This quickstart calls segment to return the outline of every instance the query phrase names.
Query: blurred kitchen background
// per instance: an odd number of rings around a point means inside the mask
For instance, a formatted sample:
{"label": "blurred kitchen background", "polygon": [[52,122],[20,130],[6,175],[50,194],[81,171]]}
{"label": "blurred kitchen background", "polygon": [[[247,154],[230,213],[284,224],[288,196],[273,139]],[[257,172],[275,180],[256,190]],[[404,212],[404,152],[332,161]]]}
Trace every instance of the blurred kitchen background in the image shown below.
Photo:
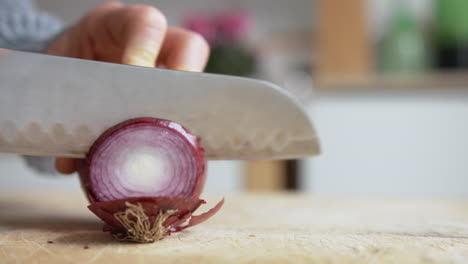
{"label": "blurred kitchen background", "polygon": [[[298,97],[312,117],[321,140],[323,152],[321,156],[303,160],[282,162],[260,161],[249,162],[229,161],[210,162],[206,189],[208,193],[226,193],[247,190],[299,190],[322,195],[372,195],[468,196],[468,14],[468,0],[413,0],[409,1],[381,0],[211,0],[161,0],[130,1],[126,3],[143,3],[155,5],[166,14],[170,23],[198,31],[209,40],[213,51],[207,71],[248,76],[270,80],[282,86]],[[2,189],[56,188],[74,190],[79,186],[75,176],[40,176],[26,166],[18,156],[1,154],[0,159],[0,185]],[[102,0],[37,0],[39,6],[71,24]]]}

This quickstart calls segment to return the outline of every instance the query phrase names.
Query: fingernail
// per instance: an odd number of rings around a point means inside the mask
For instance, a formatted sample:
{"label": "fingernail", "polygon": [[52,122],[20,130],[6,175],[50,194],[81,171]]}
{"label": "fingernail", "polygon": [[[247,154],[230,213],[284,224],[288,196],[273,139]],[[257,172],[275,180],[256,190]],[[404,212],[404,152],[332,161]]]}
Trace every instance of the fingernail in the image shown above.
{"label": "fingernail", "polygon": [[148,67],[154,67],[159,53],[162,42],[162,35],[161,31],[155,29],[150,27],[143,27],[132,31],[131,39],[127,40],[125,50],[123,56],[123,63],[132,65]]}
{"label": "fingernail", "polygon": [[190,68],[186,66],[178,66],[180,67],[176,67],[175,70],[183,71],[192,72],[196,72],[198,71],[192,68]]}
{"label": "fingernail", "polygon": [[152,51],[148,50],[147,46],[143,43],[139,43],[137,44],[133,44],[128,48],[123,57],[123,63],[126,64],[138,66],[150,67],[154,67],[154,60],[155,56],[158,56]]}

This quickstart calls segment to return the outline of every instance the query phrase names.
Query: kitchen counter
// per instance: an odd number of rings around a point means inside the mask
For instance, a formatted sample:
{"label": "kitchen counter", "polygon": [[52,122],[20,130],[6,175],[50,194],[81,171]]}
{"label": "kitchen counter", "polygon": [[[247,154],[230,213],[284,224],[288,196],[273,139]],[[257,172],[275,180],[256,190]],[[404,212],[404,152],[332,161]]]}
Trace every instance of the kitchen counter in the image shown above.
{"label": "kitchen counter", "polygon": [[[207,222],[153,244],[137,244],[116,242],[106,233],[101,232],[101,223],[86,208],[86,202],[81,193],[33,193],[27,192],[12,194],[3,192],[0,196],[0,263],[226,263],[337,263],[341,264],[356,263],[468,263],[468,200],[383,198],[379,199],[357,199],[313,197],[297,194],[240,194],[227,196],[225,206],[220,212]],[[220,197],[209,197],[209,204],[200,209],[206,208],[218,201]]]}

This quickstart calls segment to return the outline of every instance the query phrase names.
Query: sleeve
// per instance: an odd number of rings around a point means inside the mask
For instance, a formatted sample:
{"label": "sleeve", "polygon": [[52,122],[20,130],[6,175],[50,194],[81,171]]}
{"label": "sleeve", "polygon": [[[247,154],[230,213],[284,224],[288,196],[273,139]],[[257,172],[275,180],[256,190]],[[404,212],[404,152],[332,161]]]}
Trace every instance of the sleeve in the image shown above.
{"label": "sleeve", "polygon": [[29,0],[0,0],[0,47],[5,48],[36,52],[43,52],[48,46],[62,30],[63,27],[61,21],[57,18],[49,14],[36,9],[33,3]]}
{"label": "sleeve", "polygon": [[[0,48],[4,48],[35,52],[43,52],[56,37],[62,32],[63,28],[61,21],[57,18],[49,14],[36,9],[34,3],[29,0],[0,0]],[[50,157],[45,157],[23,156],[27,165],[41,174],[49,175],[53,175],[57,174],[54,163],[54,159]]]}

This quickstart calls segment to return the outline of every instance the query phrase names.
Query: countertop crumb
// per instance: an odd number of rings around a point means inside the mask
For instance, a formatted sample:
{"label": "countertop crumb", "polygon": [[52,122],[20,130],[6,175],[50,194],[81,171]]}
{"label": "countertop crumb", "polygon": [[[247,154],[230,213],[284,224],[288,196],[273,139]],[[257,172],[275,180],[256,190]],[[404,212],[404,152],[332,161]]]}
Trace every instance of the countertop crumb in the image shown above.
{"label": "countertop crumb", "polygon": [[48,239],[47,243],[50,244],[55,243],[53,241],[49,240]]}
{"label": "countertop crumb", "polygon": [[254,235],[250,235],[247,237],[252,238],[257,237]]}

